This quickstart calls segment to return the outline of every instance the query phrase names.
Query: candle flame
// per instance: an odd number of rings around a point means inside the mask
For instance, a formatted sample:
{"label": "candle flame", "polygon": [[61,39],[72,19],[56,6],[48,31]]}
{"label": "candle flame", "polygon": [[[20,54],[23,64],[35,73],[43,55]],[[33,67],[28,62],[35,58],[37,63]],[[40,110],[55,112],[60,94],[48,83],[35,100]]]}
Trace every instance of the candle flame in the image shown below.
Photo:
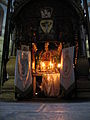
{"label": "candle flame", "polygon": [[60,62],[57,66],[59,69],[61,66]]}
{"label": "candle flame", "polygon": [[45,63],[43,62],[41,63],[42,67],[45,67]]}
{"label": "candle flame", "polygon": [[53,68],[53,64],[50,60],[50,68]]}

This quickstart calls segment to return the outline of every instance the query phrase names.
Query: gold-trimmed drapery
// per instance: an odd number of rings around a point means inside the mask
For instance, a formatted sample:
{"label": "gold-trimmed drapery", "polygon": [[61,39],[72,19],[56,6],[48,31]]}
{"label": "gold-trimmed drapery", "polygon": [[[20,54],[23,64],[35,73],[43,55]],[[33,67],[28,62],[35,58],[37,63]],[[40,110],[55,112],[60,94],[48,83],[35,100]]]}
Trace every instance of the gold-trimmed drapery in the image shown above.
{"label": "gold-trimmed drapery", "polygon": [[24,91],[29,88],[29,87],[32,83],[31,67],[31,53],[32,52],[28,51],[17,50],[16,62],[15,73],[15,86],[18,88],[22,91]]}
{"label": "gold-trimmed drapery", "polygon": [[67,47],[69,48],[65,48],[62,50],[62,54],[61,61],[62,67],[60,71],[61,76],[60,74],[61,85],[64,87],[65,90],[69,90],[68,89],[75,81],[74,68],[73,60],[74,56],[74,47]]}

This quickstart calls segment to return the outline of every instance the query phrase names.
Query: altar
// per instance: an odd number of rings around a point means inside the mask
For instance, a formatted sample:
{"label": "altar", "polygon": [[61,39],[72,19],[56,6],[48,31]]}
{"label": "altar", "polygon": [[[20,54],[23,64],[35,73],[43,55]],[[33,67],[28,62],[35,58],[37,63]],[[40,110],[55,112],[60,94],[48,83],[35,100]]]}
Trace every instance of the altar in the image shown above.
{"label": "altar", "polygon": [[[41,44],[44,46],[41,50],[39,47],[39,46],[34,43],[32,45],[32,68],[33,84],[33,95],[35,96],[39,94],[39,93],[43,93],[46,96],[50,97],[54,97],[59,96],[60,90],[60,73],[61,61],[61,57],[62,45],[63,44],[59,43],[58,42],[56,46],[55,43],[50,42],[46,42]],[[53,49],[51,48],[52,46],[53,48]]]}
{"label": "altar", "polygon": [[37,81],[36,77],[38,76],[41,77],[42,81],[41,79],[41,84],[39,84],[39,85],[41,92],[42,92],[46,95],[45,96],[51,97],[49,96],[54,97],[59,96],[60,90],[60,73],[44,73],[46,74],[42,73],[44,74],[33,74],[33,79],[34,77],[33,82],[33,94],[34,96],[38,94],[36,88]]}

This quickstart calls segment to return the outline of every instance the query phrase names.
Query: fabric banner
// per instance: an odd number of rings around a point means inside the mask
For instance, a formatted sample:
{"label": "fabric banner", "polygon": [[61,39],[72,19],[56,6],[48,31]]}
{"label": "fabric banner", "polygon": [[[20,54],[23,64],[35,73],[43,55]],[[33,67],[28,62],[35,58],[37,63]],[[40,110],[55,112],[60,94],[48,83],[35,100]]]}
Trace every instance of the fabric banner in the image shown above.
{"label": "fabric banner", "polygon": [[20,90],[24,92],[25,90],[29,88],[29,87],[32,83],[31,67],[31,53],[32,52],[28,51],[17,50],[16,62],[15,71],[15,86],[20,89]]}
{"label": "fabric banner", "polygon": [[60,78],[61,82],[61,84],[64,88],[65,89],[67,90],[75,81],[74,72],[73,63],[74,51],[74,47],[70,47],[68,48],[64,48],[62,51],[61,63],[62,65]]}
{"label": "fabric banner", "polygon": [[42,81],[42,88],[46,96],[58,96],[60,91],[60,74],[59,73],[53,74],[55,73],[51,74],[43,74]]}

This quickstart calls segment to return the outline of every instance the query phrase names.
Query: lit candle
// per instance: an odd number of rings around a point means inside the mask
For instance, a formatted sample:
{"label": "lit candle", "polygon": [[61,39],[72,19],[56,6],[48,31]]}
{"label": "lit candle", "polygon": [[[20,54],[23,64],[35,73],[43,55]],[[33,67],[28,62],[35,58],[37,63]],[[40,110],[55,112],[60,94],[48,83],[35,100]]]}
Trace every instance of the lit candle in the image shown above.
{"label": "lit candle", "polygon": [[45,63],[43,62],[41,62],[41,69],[42,71],[45,70]]}
{"label": "lit candle", "polygon": [[53,68],[53,64],[50,60],[50,68]]}

